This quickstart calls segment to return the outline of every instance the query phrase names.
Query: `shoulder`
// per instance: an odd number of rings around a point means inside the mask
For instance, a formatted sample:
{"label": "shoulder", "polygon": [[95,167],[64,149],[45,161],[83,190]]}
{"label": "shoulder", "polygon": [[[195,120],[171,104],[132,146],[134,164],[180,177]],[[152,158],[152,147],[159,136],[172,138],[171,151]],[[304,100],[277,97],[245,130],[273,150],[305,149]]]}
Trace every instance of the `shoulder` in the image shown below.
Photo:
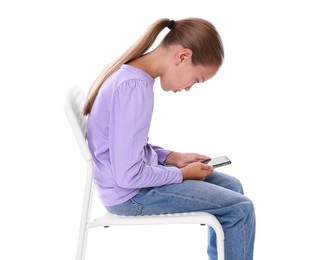
{"label": "shoulder", "polygon": [[99,96],[101,97],[100,99],[111,104],[118,99],[120,103],[121,102],[126,103],[131,101],[134,102],[142,102],[146,99],[146,103],[150,101],[152,102],[154,98],[153,86],[154,84],[154,79],[145,72],[139,69],[126,65],[122,65],[119,69],[106,80],[100,90]]}
{"label": "shoulder", "polygon": [[152,77],[142,70],[128,65],[123,64],[114,74],[105,81],[103,85],[103,89],[109,89],[114,92],[115,91],[133,91],[138,88],[143,91],[146,90],[152,90],[155,81]]}
{"label": "shoulder", "polygon": [[154,95],[153,91],[154,79],[149,75],[143,71],[134,67],[126,65],[122,65],[121,67],[104,82],[98,94],[97,102],[105,106],[109,106],[117,101],[125,104],[132,105],[127,102],[136,103],[142,102],[147,103],[153,103]]}

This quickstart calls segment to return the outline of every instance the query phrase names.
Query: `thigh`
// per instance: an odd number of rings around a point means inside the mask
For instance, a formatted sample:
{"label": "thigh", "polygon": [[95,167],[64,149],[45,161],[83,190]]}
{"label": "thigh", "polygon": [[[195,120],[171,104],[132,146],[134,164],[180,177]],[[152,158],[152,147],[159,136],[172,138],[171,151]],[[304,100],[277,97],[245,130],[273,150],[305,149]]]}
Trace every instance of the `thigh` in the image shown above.
{"label": "thigh", "polygon": [[238,192],[242,194],[244,193],[243,190],[243,188],[241,182],[236,178],[232,176],[221,172],[215,171],[213,173],[205,178],[205,182],[206,182],[220,186],[230,190]]}
{"label": "thigh", "polygon": [[225,213],[224,210],[245,201],[246,199],[242,194],[209,182],[192,180],[186,180],[179,184],[174,184],[151,188],[142,189],[131,201],[138,203],[141,208],[141,215],[154,214],[161,214],[177,212],[186,212],[190,211],[193,212],[198,211],[209,212],[216,215]]}

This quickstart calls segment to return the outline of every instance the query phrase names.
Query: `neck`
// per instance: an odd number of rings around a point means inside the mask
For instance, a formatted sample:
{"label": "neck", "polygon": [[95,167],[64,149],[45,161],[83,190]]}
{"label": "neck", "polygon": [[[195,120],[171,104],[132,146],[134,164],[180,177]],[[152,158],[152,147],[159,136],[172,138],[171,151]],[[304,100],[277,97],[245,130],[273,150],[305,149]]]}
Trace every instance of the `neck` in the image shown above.
{"label": "neck", "polygon": [[167,56],[167,52],[165,48],[157,47],[157,48],[150,52],[128,63],[128,65],[138,68],[148,73],[154,79],[161,76],[163,71],[164,71],[165,63]]}

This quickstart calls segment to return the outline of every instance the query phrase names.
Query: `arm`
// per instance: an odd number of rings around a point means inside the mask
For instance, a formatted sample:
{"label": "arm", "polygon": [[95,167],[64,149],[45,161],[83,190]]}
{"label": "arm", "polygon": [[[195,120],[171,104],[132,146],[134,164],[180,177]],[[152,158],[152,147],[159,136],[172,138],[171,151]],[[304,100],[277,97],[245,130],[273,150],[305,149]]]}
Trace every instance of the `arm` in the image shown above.
{"label": "arm", "polygon": [[150,165],[146,159],[144,147],[146,146],[151,119],[153,106],[153,94],[152,89],[143,82],[134,80],[134,81],[124,83],[115,90],[113,98],[109,103],[111,114],[111,119],[109,131],[109,136],[110,158],[114,178],[118,185],[125,188],[134,188],[151,187],[174,183],[180,183],[182,180],[182,175],[180,170],[174,167],[166,167],[159,165]]}

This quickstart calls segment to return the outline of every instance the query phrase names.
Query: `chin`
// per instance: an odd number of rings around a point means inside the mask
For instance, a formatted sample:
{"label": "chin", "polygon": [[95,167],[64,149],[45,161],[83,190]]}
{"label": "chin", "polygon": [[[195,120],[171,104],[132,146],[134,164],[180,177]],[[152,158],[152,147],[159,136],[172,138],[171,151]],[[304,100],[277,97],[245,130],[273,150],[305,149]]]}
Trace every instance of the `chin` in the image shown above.
{"label": "chin", "polygon": [[170,91],[172,90],[167,87],[163,85],[161,85],[162,90],[167,92]]}

